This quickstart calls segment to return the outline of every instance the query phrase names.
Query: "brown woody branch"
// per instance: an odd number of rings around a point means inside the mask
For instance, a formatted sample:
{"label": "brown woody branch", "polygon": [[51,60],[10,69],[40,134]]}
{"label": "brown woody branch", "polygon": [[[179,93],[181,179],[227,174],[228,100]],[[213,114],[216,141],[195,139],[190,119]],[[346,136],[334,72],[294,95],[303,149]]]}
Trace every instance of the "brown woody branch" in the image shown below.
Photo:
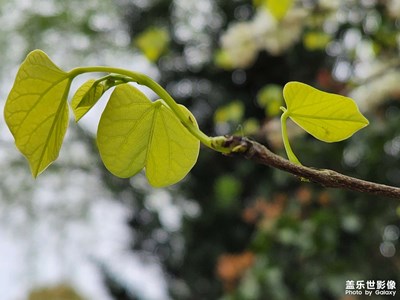
{"label": "brown woody branch", "polygon": [[248,159],[264,165],[280,169],[319,184],[325,187],[340,188],[366,193],[400,199],[400,188],[362,180],[352,177],[344,175],[335,171],[327,169],[317,169],[295,164],[277,155],[264,146],[247,138],[235,136],[227,136],[224,145],[227,148],[231,149],[231,154],[241,155]]}

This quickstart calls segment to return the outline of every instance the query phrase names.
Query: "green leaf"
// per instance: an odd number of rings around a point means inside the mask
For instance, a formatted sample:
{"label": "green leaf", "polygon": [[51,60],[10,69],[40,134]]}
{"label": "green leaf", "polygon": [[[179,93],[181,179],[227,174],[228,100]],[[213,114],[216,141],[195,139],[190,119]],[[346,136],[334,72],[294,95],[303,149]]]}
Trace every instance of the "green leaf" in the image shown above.
{"label": "green leaf", "polygon": [[59,153],[68,124],[68,111],[67,96],[71,81],[69,75],[55,65],[43,51],[39,50],[35,50],[30,53],[22,64],[17,74],[14,84],[6,102],[4,110],[4,116],[7,124],[15,139],[16,145],[30,163],[31,171],[34,177],[40,173],[51,163],[57,158]]}
{"label": "green leaf", "polygon": [[230,70],[234,68],[234,63],[232,60],[232,58],[228,51],[223,49],[217,49],[214,55],[214,63],[219,67],[226,70]]}
{"label": "green leaf", "polygon": [[318,139],[327,142],[337,142],[349,138],[357,131],[369,124],[368,120],[362,115],[353,99],[339,95],[321,91],[303,83],[297,82],[290,82],[285,85],[283,92],[285,101],[287,105],[287,115],[303,129]]}
{"label": "green leaf", "polygon": [[289,10],[292,6],[294,1],[292,0],[263,0],[266,1],[267,6],[271,13],[278,21],[283,19]]}
{"label": "green leaf", "polygon": [[169,43],[170,39],[168,31],[164,28],[152,27],[147,29],[143,32],[135,39],[135,43],[137,47],[141,50],[148,60],[154,62],[158,60],[161,56],[161,55],[165,53],[168,48]]}
{"label": "green leaf", "polygon": [[214,120],[216,123],[223,122],[232,122],[237,123],[241,121],[243,117],[244,113],[244,106],[243,102],[239,100],[235,100],[222,107],[218,108],[214,114]]}
{"label": "green leaf", "polygon": [[243,134],[244,136],[253,135],[257,134],[257,133],[260,129],[260,125],[259,121],[255,118],[249,118],[244,121],[242,127]]}
{"label": "green leaf", "polygon": [[90,79],[83,84],[76,92],[73,97],[71,101],[71,106],[73,110],[76,122],[78,122],[97,102],[101,97],[105,91],[105,86],[103,82],[97,82],[93,79]]}
{"label": "green leaf", "polygon": [[324,50],[325,48],[332,39],[332,37],[328,34],[322,31],[312,31],[305,33],[303,36],[303,43],[306,49],[311,51],[320,50]]}
{"label": "green leaf", "polygon": [[[133,176],[145,168],[147,177],[151,185],[155,187],[161,187],[171,185],[178,182],[186,176],[197,160],[199,149],[199,141],[189,133],[167,105],[162,101],[151,102],[144,94],[129,84],[123,84],[116,87],[101,117],[98,129],[97,140],[99,151],[103,161],[108,170],[115,175],[124,178]],[[187,117],[197,126],[196,122],[192,114],[185,107],[180,106]]]}
{"label": "green leaf", "polygon": [[222,175],[215,180],[214,187],[215,198],[217,199],[217,203],[223,208],[228,208],[234,206],[235,202],[237,203],[237,200],[243,188],[242,183],[238,178],[232,175]]}
{"label": "green leaf", "polygon": [[272,117],[278,116],[281,111],[280,108],[283,105],[282,86],[275,84],[269,84],[265,86],[258,92],[257,97],[257,101],[260,106],[265,108],[265,112],[267,116]]}

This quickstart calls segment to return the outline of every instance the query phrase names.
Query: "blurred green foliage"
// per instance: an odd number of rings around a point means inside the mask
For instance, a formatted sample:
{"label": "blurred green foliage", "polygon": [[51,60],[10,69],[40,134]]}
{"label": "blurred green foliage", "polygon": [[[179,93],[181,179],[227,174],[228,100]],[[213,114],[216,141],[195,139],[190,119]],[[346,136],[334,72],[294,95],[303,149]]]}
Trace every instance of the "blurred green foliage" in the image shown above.
{"label": "blurred green foliage", "polygon": [[258,91],[257,97],[257,101],[260,106],[265,108],[265,114],[270,117],[274,117],[281,114],[282,112],[280,108],[284,103],[283,94],[283,90],[281,86],[274,84],[268,84]]}
{"label": "blurred green foliage", "polygon": [[28,300],[82,300],[82,298],[70,287],[66,285],[61,285],[51,288],[43,288],[32,291],[30,295],[29,296]]}
{"label": "blurred green foliage", "polygon": [[[356,100],[370,121],[370,125],[347,141],[328,145],[303,134],[293,133],[293,149],[300,155],[304,164],[320,168],[330,168],[358,178],[400,186],[400,91],[398,87],[398,27],[400,14],[391,1],[296,1],[279,20],[268,19],[250,1],[206,0],[200,1],[166,0],[140,1],[118,1],[121,22],[130,36],[132,53],[142,53],[157,68],[160,82],[178,101],[191,109],[203,130],[211,135],[241,132],[270,147],[274,152],[284,155],[280,137],[275,115],[279,100],[278,89],[291,80],[298,80],[331,92],[357,95]],[[181,228],[174,230],[165,229],[159,212],[149,209],[147,189],[138,181],[117,179],[104,170],[100,178],[118,198],[132,205],[132,217],[129,225],[135,238],[131,251],[155,254],[164,267],[172,299],[186,300],[217,299],[231,300],[296,299],[363,299],[344,296],[345,280],[395,280],[400,284],[400,258],[399,245],[400,210],[398,201],[341,190],[333,190],[302,182],[288,174],[236,158],[228,157],[203,149],[198,162],[185,182],[167,190],[176,205],[197,207],[196,213],[183,215]],[[31,38],[31,47],[41,47],[47,32],[56,21],[71,22],[66,13],[53,18],[35,15],[20,26]],[[76,30],[88,37],[101,34],[107,42],[103,47],[118,41],[112,33],[99,31],[89,17],[78,21]],[[124,290],[123,286],[104,270],[106,282],[115,299],[127,300],[138,299]],[[264,19],[272,24],[266,34],[257,30]],[[241,24],[238,31],[232,30],[229,39],[225,38],[231,26]],[[156,238],[161,230],[167,234],[166,238]],[[306,15],[293,9],[306,9]],[[366,65],[374,69],[366,72]],[[367,299],[384,299],[377,296]]]}
{"label": "blurred green foliage", "polygon": [[160,56],[168,49],[168,44],[170,39],[169,36],[168,31],[164,28],[150,27],[136,37],[135,42],[136,45],[150,61],[157,61]]}

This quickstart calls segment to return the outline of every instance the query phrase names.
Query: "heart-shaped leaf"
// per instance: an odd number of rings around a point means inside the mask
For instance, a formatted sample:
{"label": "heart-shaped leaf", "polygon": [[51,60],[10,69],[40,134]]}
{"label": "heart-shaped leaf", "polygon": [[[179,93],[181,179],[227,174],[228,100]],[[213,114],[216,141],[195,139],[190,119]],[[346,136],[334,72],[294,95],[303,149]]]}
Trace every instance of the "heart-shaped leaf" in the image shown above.
{"label": "heart-shaped leaf", "polygon": [[35,50],[30,53],[22,64],[17,74],[14,84],[6,102],[4,110],[5,119],[8,126],[15,139],[17,148],[22,152],[29,162],[34,178],[52,162],[58,157],[62,143],[68,124],[68,110],[67,97],[71,81],[69,75],[55,65],[43,51]]}
{"label": "heart-shaped leaf", "polygon": [[76,122],[78,122],[97,102],[101,97],[105,91],[105,86],[103,82],[97,83],[95,79],[90,79],[83,84],[76,92],[73,97],[71,101],[71,106],[73,110]]}
{"label": "heart-shaped leaf", "polygon": [[318,139],[327,142],[337,142],[348,138],[356,132],[369,124],[368,120],[362,115],[353,99],[340,95],[324,92],[314,88],[306,84],[298,82],[290,82],[285,85],[283,92],[285,101],[287,105],[287,115],[303,129]]}
{"label": "heart-shaped leaf", "polygon": [[[159,100],[152,102],[136,88],[128,84],[122,84],[115,88],[101,117],[98,129],[97,140],[99,151],[103,161],[108,170],[115,175],[123,178],[133,176],[145,168],[147,177],[151,185],[155,187],[161,187],[171,185],[183,179],[191,169],[197,160],[199,149],[199,141],[193,137],[171,110],[163,101]],[[198,126],[193,116],[185,107],[181,106],[182,110],[193,123]]]}

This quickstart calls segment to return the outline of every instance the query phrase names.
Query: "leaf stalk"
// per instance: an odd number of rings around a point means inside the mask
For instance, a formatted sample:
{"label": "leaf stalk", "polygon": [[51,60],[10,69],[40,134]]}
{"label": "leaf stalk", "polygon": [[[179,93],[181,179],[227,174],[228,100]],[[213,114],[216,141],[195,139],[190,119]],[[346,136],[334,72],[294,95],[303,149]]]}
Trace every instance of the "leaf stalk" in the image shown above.
{"label": "leaf stalk", "polygon": [[280,109],[284,112],[281,116],[281,123],[282,137],[284,145],[285,150],[290,161],[298,165],[302,165],[301,164],[299,160],[294,153],[290,145],[287,132],[287,127],[286,123],[289,116],[288,110],[284,107],[280,107]]}
{"label": "leaf stalk", "polygon": [[78,67],[68,72],[68,75],[72,78],[85,73],[94,73],[98,72],[103,73],[109,73],[122,75],[127,77],[138,84],[146,86],[155,92],[168,106],[189,132],[198,139],[204,145],[214,150],[224,153],[231,151],[225,148],[221,143],[215,143],[213,137],[209,137],[198,128],[195,125],[183,112],[179,106],[169,93],[165,89],[152,79],[146,75],[141,73],[131,71],[124,69],[105,66],[90,66],[88,67]]}

